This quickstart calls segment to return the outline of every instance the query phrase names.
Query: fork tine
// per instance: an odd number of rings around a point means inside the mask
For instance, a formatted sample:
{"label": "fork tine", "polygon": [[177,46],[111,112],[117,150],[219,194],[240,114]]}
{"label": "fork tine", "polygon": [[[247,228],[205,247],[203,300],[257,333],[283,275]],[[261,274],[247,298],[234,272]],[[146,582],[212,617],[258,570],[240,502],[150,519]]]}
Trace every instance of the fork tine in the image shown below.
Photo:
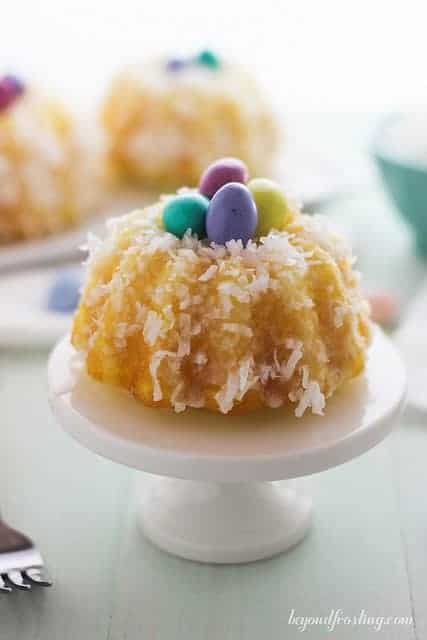
{"label": "fork tine", "polygon": [[23,571],[24,578],[25,578],[32,584],[41,586],[48,587],[52,586],[52,581],[42,575],[42,567],[32,567]]}
{"label": "fork tine", "polygon": [[0,575],[0,592],[9,593],[13,590],[12,589],[11,587],[6,585],[4,579],[3,580],[3,576]]}
{"label": "fork tine", "polygon": [[20,571],[16,570],[12,570],[5,574],[3,576],[7,584],[12,587],[15,587],[22,590],[31,590],[31,585],[24,582],[23,576]]}

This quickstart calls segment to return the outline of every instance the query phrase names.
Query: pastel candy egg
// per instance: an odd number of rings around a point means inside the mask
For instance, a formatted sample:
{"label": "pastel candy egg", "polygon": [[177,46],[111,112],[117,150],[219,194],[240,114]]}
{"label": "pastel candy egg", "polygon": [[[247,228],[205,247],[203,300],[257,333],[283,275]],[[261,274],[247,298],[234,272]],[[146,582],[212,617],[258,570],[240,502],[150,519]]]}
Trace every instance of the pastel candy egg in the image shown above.
{"label": "pastel candy egg", "polygon": [[226,157],[216,161],[207,167],[200,180],[199,187],[199,191],[208,198],[212,198],[215,193],[225,184],[231,182],[246,183],[248,179],[248,168],[241,160],[231,157]]}
{"label": "pastel candy egg", "polygon": [[71,313],[77,308],[80,297],[80,289],[82,285],[83,277],[83,273],[81,268],[69,268],[61,270],[48,291],[47,308],[52,312]]}
{"label": "pastel candy egg", "polygon": [[237,182],[232,182],[224,185],[217,191],[210,202],[206,220],[206,228],[209,241],[219,244],[224,244],[231,240],[241,240],[245,245],[253,235],[257,226],[258,218],[256,207],[251,194],[245,185]]}
{"label": "pastel candy egg", "polygon": [[0,111],[2,111],[6,109],[15,100],[15,96],[12,95],[7,87],[6,88],[2,82],[0,82]]}
{"label": "pastel candy egg", "polygon": [[180,58],[170,58],[166,63],[166,67],[167,71],[174,72],[181,71],[187,64],[187,63],[184,59]]}
{"label": "pastel candy egg", "polygon": [[216,54],[211,50],[207,49],[200,51],[195,58],[195,62],[206,67],[214,70],[220,68],[220,60]]}
{"label": "pastel candy egg", "polygon": [[258,225],[256,231],[258,237],[267,236],[271,229],[283,230],[291,215],[291,211],[283,191],[279,185],[271,180],[263,178],[255,178],[250,181],[247,186],[255,201],[258,213]]}
{"label": "pastel candy egg", "polygon": [[13,95],[18,96],[23,93],[25,88],[23,83],[18,77],[11,75],[5,75],[3,80],[10,90]]}
{"label": "pastel candy egg", "polygon": [[379,291],[366,294],[371,308],[371,317],[374,322],[383,325],[391,325],[396,323],[399,313],[399,307],[397,299],[390,293],[386,291]]}
{"label": "pastel candy egg", "polygon": [[187,230],[191,229],[192,234],[197,234],[198,238],[203,238],[206,234],[206,230],[205,223],[209,202],[203,195],[197,194],[181,194],[170,200],[165,206],[163,210],[163,223],[166,230],[178,237],[182,238]]}
{"label": "pastel candy egg", "polygon": [[10,106],[23,91],[24,87],[22,83],[17,79],[13,76],[3,76],[0,80],[0,112]]}

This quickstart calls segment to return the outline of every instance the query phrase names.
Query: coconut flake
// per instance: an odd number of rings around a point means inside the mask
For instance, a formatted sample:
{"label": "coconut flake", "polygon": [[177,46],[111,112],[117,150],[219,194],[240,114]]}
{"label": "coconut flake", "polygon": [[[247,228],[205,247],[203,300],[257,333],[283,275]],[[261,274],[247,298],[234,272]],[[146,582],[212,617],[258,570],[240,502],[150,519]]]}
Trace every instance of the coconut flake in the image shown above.
{"label": "coconut flake", "polygon": [[178,296],[180,300],[179,305],[179,309],[183,310],[187,309],[191,303],[191,298],[188,286],[181,283],[176,286],[176,291]]}
{"label": "coconut flake", "polygon": [[303,342],[291,339],[287,339],[285,342],[285,346],[293,350],[289,357],[287,361],[282,363],[280,370],[281,375],[285,380],[289,380],[292,376],[295,370],[296,365],[303,356]]}
{"label": "coconut flake", "polygon": [[243,244],[241,239],[237,240],[232,240],[228,241],[225,245],[230,255],[234,257],[241,256],[243,252],[244,249]]}
{"label": "coconut flake", "polygon": [[148,311],[146,307],[138,301],[137,300],[135,305],[136,311],[136,315],[135,320],[137,324],[142,325],[145,321],[146,316]]}
{"label": "coconut flake", "polygon": [[248,284],[247,288],[250,293],[255,296],[268,290],[270,283],[270,277],[267,271],[263,270]]}
{"label": "coconut flake", "polygon": [[257,384],[259,377],[254,375],[253,374],[254,358],[251,356],[244,359],[239,368],[239,392],[237,398],[239,401],[243,399],[247,392]]}
{"label": "coconut flake", "polygon": [[191,348],[191,316],[188,314],[181,314],[179,317],[179,339],[177,355],[179,359],[190,354]]}
{"label": "coconut flake", "polygon": [[354,259],[351,254],[351,250],[349,245],[345,238],[337,231],[335,226],[332,221],[323,215],[316,214],[314,215],[301,215],[294,225],[299,228],[299,236],[306,239],[319,246],[336,259],[340,260],[345,259],[349,260],[352,265],[354,263]]}
{"label": "coconut flake", "polygon": [[244,337],[252,338],[253,332],[251,328],[239,323],[224,322],[222,326],[224,330],[232,333],[236,333]]}
{"label": "coconut flake", "polygon": [[204,282],[208,281],[213,278],[218,270],[218,266],[216,265],[211,265],[198,279],[199,281]]}
{"label": "coconut flake", "polygon": [[184,382],[180,382],[173,391],[171,395],[171,403],[175,411],[175,412],[179,413],[185,411],[186,407],[186,403],[182,400],[177,400],[182,391],[184,387]]}
{"label": "coconut flake", "polygon": [[304,389],[308,389],[309,379],[309,366],[304,364],[301,368],[302,378],[302,385]]}
{"label": "coconut flake", "polygon": [[242,363],[239,369],[239,390],[242,394],[246,389],[249,375],[249,373],[253,360],[252,358],[246,358]]}
{"label": "coconut flake", "polygon": [[227,297],[235,297],[240,302],[244,303],[249,301],[249,296],[248,291],[231,281],[227,281],[220,284],[218,288],[221,294]]}
{"label": "coconut flake", "polygon": [[168,252],[173,249],[175,249],[179,241],[175,236],[169,233],[164,234],[155,236],[150,239],[149,244],[147,250],[146,250],[148,254],[153,254],[158,251],[163,252]]}
{"label": "coconut flake", "polygon": [[85,296],[85,302],[87,306],[96,306],[108,293],[110,289],[110,284],[98,284],[90,289]]}
{"label": "coconut flake", "polygon": [[302,417],[306,410],[306,409],[311,408],[313,414],[319,415],[323,415],[325,406],[325,395],[321,392],[319,382],[309,380],[309,367],[305,364],[300,370],[302,375],[301,384],[303,389],[298,392],[291,392],[288,397],[291,401],[295,401],[299,400],[298,405],[295,410],[296,417]]}
{"label": "coconut flake", "polygon": [[261,244],[258,248],[258,253],[265,259],[270,262],[276,262],[286,266],[296,267],[302,274],[307,270],[306,254],[298,247],[290,243],[290,234],[277,233],[271,232],[268,236],[261,238]]}
{"label": "coconut flake", "polygon": [[325,395],[320,391],[320,387],[319,383],[315,381],[311,381],[301,395],[298,406],[295,408],[295,417],[302,417],[306,409],[311,407],[312,413],[318,415],[323,415],[325,404]]}
{"label": "coconut flake", "polygon": [[156,341],[161,334],[162,330],[163,323],[161,317],[154,310],[149,310],[144,324],[143,334],[145,342],[149,345],[152,346]]}
{"label": "coconut flake", "polygon": [[239,391],[240,379],[239,372],[233,371],[235,372],[229,372],[227,378],[226,382],[215,396],[218,406],[221,412],[225,414],[229,412],[233,407],[234,401],[237,397]]}
{"label": "coconut flake", "polygon": [[343,326],[344,320],[344,316],[348,313],[349,309],[346,306],[342,305],[337,305],[334,309],[334,324],[336,328],[341,328],[339,327]]}
{"label": "coconut flake", "polygon": [[166,357],[176,358],[176,354],[169,351],[162,350],[155,352],[151,358],[149,366],[150,375],[151,375],[153,383],[153,401],[160,401],[163,397],[161,386],[157,376],[158,369],[163,359]]}

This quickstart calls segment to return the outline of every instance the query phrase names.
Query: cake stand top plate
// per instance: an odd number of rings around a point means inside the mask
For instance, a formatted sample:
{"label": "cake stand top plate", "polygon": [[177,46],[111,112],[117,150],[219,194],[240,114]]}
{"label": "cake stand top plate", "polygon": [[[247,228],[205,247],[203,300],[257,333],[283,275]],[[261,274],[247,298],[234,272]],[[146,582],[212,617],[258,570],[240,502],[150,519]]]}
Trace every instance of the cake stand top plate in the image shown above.
{"label": "cake stand top plate", "polygon": [[148,408],[124,391],[95,381],[82,371],[75,371],[75,353],[68,336],[58,343],[51,355],[48,369],[50,404],[62,427],[80,443],[102,456],[137,469],[156,474],[201,481],[242,482],[277,480],[311,474],[343,463],[361,454],[381,441],[391,429],[402,408],[406,387],[405,369],[391,341],[377,328],[369,352],[365,373],[347,385],[328,401],[324,416],[307,415],[297,420],[289,409],[262,410],[239,416],[230,416],[194,409],[177,414],[170,410]]}

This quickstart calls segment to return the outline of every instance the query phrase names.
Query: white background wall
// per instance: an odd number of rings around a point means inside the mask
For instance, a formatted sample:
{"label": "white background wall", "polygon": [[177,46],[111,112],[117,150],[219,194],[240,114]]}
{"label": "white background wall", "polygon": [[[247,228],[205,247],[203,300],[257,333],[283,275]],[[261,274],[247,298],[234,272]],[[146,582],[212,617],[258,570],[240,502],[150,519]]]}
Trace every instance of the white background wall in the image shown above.
{"label": "white background wall", "polygon": [[151,0],[3,0],[0,35],[0,66],[7,70],[20,72],[25,76],[31,75],[49,87],[65,91],[71,99],[91,101],[94,95],[100,95],[111,72],[120,65],[158,51],[187,52],[208,45],[254,68],[277,103],[291,111],[383,111],[403,106],[416,108],[427,103],[427,51],[426,22],[427,12],[425,0],[284,0],[262,0],[258,2],[238,0],[185,1]]}

